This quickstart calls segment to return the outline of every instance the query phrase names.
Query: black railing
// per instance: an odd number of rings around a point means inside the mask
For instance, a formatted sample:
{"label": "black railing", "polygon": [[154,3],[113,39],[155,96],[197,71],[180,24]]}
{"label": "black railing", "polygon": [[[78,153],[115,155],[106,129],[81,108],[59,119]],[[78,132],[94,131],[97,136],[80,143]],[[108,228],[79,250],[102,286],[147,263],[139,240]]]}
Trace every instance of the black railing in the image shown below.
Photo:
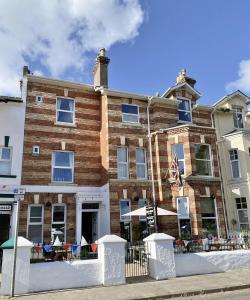
{"label": "black railing", "polygon": [[35,245],[31,250],[31,263],[42,262],[60,261],[69,260],[73,260],[82,259],[80,260],[89,259],[94,259],[98,258],[97,245],[98,244],[92,244],[81,247],[80,245],[74,244],[68,244],[66,243],[61,246],[56,246],[48,244],[44,245]]}
{"label": "black railing", "polygon": [[214,251],[231,250],[250,249],[250,238],[247,236],[243,237],[237,236],[232,236],[228,238],[219,238],[217,237],[201,239],[188,240],[184,240],[178,239],[174,241],[174,247],[175,253],[183,253],[198,252],[207,251],[205,252]]}
{"label": "black railing", "polygon": [[126,244],[125,269],[126,271],[126,277],[144,277],[149,275],[149,258],[150,254],[144,242],[136,242],[130,243],[130,242]]}

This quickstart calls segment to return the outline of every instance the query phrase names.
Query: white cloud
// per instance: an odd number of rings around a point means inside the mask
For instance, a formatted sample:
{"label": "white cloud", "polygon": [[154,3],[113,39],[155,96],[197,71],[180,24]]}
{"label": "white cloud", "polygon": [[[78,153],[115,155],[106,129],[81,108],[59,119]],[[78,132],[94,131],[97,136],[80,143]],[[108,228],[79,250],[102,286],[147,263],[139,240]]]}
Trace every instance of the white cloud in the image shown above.
{"label": "white cloud", "polygon": [[83,71],[83,67],[89,51],[96,51],[102,47],[110,48],[114,43],[121,42],[125,42],[135,38],[138,34],[138,30],[143,21],[143,12],[138,0],[52,0],[54,1],[42,0],[37,1],[31,0],[0,0],[0,94],[19,94],[18,82],[21,76],[21,70],[23,65],[33,62],[36,73],[44,73],[39,68],[45,68],[51,75],[56,77],[63,76],[67,70]]}
{"label": "white cloud", "polygon": [[240,90],[243,92],[248,93],[250,93],[250,59],[248,60],[242,60],[239,65],[239,69],[238,73],[239,79],[236,80],[227,84],[226,87],[227,92],[232,92],[239,89]]}

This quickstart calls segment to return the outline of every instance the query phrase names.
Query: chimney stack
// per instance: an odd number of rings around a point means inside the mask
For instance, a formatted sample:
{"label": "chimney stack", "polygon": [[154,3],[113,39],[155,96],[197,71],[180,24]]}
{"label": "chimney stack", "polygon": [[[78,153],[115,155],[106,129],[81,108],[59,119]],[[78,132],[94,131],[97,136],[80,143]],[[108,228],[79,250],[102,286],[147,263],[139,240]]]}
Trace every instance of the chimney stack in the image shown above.
{"label": "chimney stack", "polygon": [[94,80],[94,87],[101,87],[108,88],[108,65],[110,60],[105,54],[106,51],[105,48],[101,48],[103,49],[100,49],[98,55],[96,59],[95,65],[93,70]]}
{"label": "chimney stack", "polygon": [[179,73],[176,80],[176,84],[178,84],[186,82],[192,87],[194,88],[195,83],[196,85],[196,80],[190,77],[187,77],[186,74],[186,69],[182,69]]}
{"label": "chimney stack", "polygon": [[29,70],[28,66],[23,66],[23,76],[27,76],[25,75],[30,74],[30,70]]}

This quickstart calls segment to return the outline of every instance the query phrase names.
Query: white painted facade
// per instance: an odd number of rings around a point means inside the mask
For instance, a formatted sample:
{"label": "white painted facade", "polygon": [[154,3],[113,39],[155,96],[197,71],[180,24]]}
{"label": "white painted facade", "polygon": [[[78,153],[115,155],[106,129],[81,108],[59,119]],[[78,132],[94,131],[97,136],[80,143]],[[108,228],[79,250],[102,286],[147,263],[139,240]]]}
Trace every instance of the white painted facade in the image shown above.
{"label": "white painted facade", "polygon": [[[0,147],[4,147],[10,149],[10,172],[3,174],[0,168],[0,205],[11,205],[13,210],[9,211],[5,211],[1,210],[2,206],[0,207],[0,215],[4,215],[8,214],[10,215],[9,226],[9,236],[13,236],[15,215],[16,208],[14,204],[14,198],[13,189],[20,187],[21,181],[22,158],[23,152],[24,129],[25,113],[25,103],[26,99],[25,92],[25,81],[24,83],[23,94],[21,98],[17,98],[4,96],[0,97]],[[3,224],[1,222],[0,230],[4,230],[2,228]],[[4,222],[4,226],[6,226],[6,222]]]}
{"label": "white painted facade", "polygon": [[[217,136],[218,151],[220,159],[221,172],[223,180],[223,184],[225,200],[225,204],[227,212],[228,222],[229,234],[238,234],[245,227],[250,229],[250,149],[250,114],[247,107],[250,100],[248,97],[239,91],[227,96],[215,103],[214,118]],[[237,107],[242,111],[242,126],[235,126],[234,117],[234,108]],[[247,208],[240,209],[240,204],[237,209],[236,199],[240,199],[245,198]],[[232,166],[234,164],[238,164],[239,176],[234,176]],[[242,214],[244,213],[247,215],[248,221],[248,225],[242,223]],[[236,161],[232,163],[232,155],[230,156],[230,151],[236,150]],[[240,211],[247,209],[245,213]]]}

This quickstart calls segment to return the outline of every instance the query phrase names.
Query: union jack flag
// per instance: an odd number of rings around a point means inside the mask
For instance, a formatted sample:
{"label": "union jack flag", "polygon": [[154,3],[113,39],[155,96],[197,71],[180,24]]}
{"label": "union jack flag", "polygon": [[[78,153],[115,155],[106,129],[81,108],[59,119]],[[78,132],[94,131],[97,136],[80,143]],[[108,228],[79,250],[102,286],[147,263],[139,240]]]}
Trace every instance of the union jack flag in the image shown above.
{"label": "union jack flag", "polygon": [[179,186],[183,186],[181,175],[179,167],[178,157],[177,156],[175,152],[174,156],[173,161],[172,161],[170,169],[172,173],[172,175],[175,179],[176,180],[176,184]]}

